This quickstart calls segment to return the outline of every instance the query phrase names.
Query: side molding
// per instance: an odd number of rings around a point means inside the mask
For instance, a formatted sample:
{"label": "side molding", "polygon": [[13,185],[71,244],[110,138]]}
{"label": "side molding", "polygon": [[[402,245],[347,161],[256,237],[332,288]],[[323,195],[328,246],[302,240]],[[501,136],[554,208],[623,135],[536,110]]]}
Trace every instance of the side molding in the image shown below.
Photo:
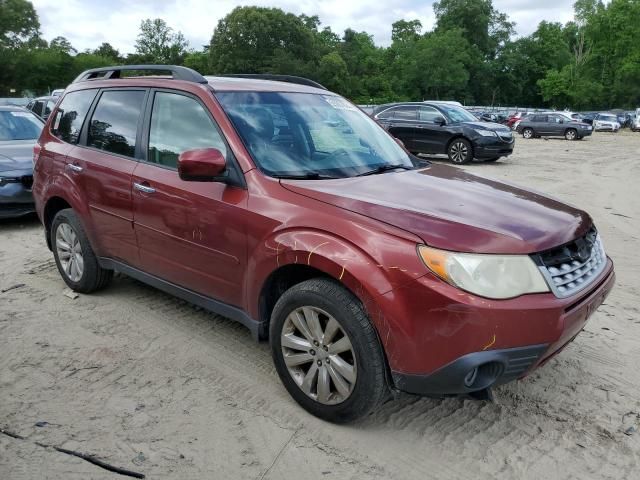
{"label": "side molding", "polygon": [[250,317],[246,312],[239,308],[200,294],[191,290],[184,288],[121,262],[110,258],[100,257],[99,262],[103,268],[112,269],[186,301],[193,304],[201,307],[209,311],[231,319],[240,323],[248,328],[256,342],[259,338],[259,330],[260,322]]}

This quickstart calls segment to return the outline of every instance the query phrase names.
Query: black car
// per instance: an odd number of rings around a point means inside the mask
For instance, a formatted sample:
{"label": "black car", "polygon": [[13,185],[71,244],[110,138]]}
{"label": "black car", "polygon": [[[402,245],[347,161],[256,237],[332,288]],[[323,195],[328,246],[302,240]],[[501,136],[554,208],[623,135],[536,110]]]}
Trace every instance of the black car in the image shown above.
{"label": "black car", "polygon": [[51,112],[60,96],[45,96],[36,98],[27,104],[26,108],[34,113],[46,121]]}
{"label": "black car", "polygon": [[21,107],[0,106],[0,219],[21,216],[35,211],[31,189],[33,181],[33,164],[32,159],[36,142],[44,125],[43,121],[33,113]]}
{"label": "black car", "polygon": [[578,140],[591,135],[593,131],[593,127],[585,122],[577,121],[571,118],[561,114],[534,114],[523,119],[519,124],[517,128],[517,132],[522,134],[526,139],[541,137],[557,136],[564,137],[568,140]]}
{"label": "black car", "polygon": [[378,106],[374,111],[373,117],[395,137],[402,141],[407,149],[414,154],[447,154],[452,162],[459,164],[467,163],[474,159],[486,161],[495,161],[514,152],[514,136],[509,128],[499,124],[480,121],[464,108],[445,102],[428,102],[426,103],[397,103]]}

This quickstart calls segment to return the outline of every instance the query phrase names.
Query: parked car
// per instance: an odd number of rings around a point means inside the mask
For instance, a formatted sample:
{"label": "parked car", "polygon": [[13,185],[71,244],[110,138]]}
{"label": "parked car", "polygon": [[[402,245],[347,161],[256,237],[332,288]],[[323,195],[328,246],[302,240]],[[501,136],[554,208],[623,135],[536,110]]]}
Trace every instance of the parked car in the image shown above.
{"label": "parked car", "polygon": [[633,120],[632,127],[631,127],[634,132],[636,131],[640,131],[640,108],[638,108],[635,112],[635,116]]}
{"label": "parked car", "polygon": [[593,128],[589,125],[585,123],[575,121],[563,114],[553,113],[550,114],[544,113],[527,116],[519,123],[517,128],[517,132],[527,139],[541,137],[559,136],[564,137],[568,140],[580,140],[592,134]]}
{"label": "parked car", "polygon": [[517,112],[510,116],[509,116],[505,124],[505,125],[513,130],[515,130],[517,122],[527,115],[525,112]]}
{"label": "parked car", "polygon": [[605,131],[618,132],[621,126],[616,115],[607,113],[599,113],[595,115],[593,122],[593,129],[596,131]]}
{"label": "parked car", "polygon": [[493,123],[481,122],[465,109],[454,105],[434,102],[435,103],[397,103],[378,106],[374,111],[374,118],[390,133],[401,141],[409,151],[415,154],[447,154],[453,163],[464,164],[476,159],[487,161],[495,161],[512,153],[514,146],[513,134],[507,127]]}
{"label": "parked car", "polygon": [[45,120],[48,118],[55,105],[56,101],[58,100],[59,96],[46,96],[44,97],[39,97],[31,101],[27,104],[26,108]]}
{"label": "parked car", "polygon": [[[292,398],[314,415],[335,422],[346,422],[368,414],[388,398],[392,389],[426,395],[469,395],[486,399],[490,388],[525,376],[560,351],[577,335],[614,286],[614,270],[589,214],[537,193],[440,164],[422,166],[372,119],[350,102],[309,80],[284,76],[248,78],[206,77],[181,66],[126,66],[85,71],[69,87],[47,123],[36,148],[34,194],[45,237],[64,282],[74,290],[88,294],[106,286],[116,270],[246,325],[257,339],[268,340],[278,374]],[[431,119],[468,120],[456,107],[439,110],[422,104]],[[121,77],[120,72],[135,69],[169,72],[171,77]],[[468,128],[491,132],[490,124],[478,124]]]}
{"label": "parked car", "polygon": [[33,150],[44,124],[42,120],[31,112],[21,107],[5,106],[0,106],[0,218],[19,217],[35,211],[32,194],[33,172]]}

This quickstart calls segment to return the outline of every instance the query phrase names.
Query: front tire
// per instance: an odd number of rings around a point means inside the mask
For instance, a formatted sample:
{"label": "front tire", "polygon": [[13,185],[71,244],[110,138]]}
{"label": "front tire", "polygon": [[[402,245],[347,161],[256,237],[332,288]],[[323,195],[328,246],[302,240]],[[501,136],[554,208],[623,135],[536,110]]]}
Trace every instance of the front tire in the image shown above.
{"label": "front tire", "polygon": [[534,133],[533,129],[529,128],[525,128],[522,133],[524,139],[530,139],[534,137]]}
{"label": "front tire", "polygon": [[294,400],[310,413],[322,419],[337,423],[346,423],[367,415],[383,402],[389,392],[386,377],[386,365],[382,349],[375,330],[358,299],[338,283],[328,279],[318,278],[300,283],[287,290],[276,303],[271,317],[270,330],[270,344],[275,367],[285,387]]}
{"label": "front tire", "polygon": [[51,240],[55,261],[61,276],[65,282],[72,290],[83,293],[90,293],[105,287],[112,279],[113,271],[104,269],[100,266],[78,217],[72,209],[63,209],[56,214],[53,220],[51,228]]}
{"label": "front tire", "polygon": [[450,145],[448,149],[448,154],[450,161],[456,164],[466,164],[470,162],[473,158],[473,151],[471,143],[467,140],[463,138],[456,138]]}
{"label": "front tire", "polygon": [[566,140],[570,141],[574,141],[578,139],[577,131],[574,129],[567,129],[566,133],[565,131],[565,136]]}

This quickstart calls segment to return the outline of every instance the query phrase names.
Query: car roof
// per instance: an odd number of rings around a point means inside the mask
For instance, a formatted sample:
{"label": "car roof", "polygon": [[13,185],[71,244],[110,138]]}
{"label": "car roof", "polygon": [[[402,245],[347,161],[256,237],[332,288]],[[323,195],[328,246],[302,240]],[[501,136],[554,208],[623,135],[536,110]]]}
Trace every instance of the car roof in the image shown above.
{"label": "car roof", "polygon": [[34,98],[34,100],[56,100],[60,97],[58,96],[42,96]]}
{"label": "car roof", "polygon": [[313,93],[327,95],[336,95],[330,91],[306,85],[281,81],[260,79],[236,77],[210,76],[204,76],[208,83],[215,91],[248,91],[271,92]]}
{"label": "car roof", "polygon": [[[162,88],[178,88],[186,86],[192,87],[199,86],[208,86],[215,91],[221,92],[228,91],[282,92],[301,93],[310,93],[336,96],[337,94],[324,89],[290,82],[271,80],[248,78],[213,76],[205,76],[207,84],[175,79],[169,76],[155,75],[146,75],[144,76],[129,76],[121,78],[104,79],[98,78],[80,81],[72,83],[65,91],[69,92],[79,90],[98,88],[125,87],[140,86]],[[57,100],[59,97],[45,97]]]}

